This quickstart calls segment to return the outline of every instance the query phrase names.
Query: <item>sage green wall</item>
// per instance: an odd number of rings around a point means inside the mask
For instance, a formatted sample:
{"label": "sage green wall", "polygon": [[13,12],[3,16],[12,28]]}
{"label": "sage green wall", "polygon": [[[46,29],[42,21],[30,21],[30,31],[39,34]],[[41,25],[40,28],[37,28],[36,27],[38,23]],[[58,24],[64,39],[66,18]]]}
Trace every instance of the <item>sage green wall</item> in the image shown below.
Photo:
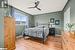
{"label": "sage green wall", "polygon": [[61,31],[59,30],[63,30],[63,13],[61,12],[53,12],[55,13],[50,13],[38,15],[34,15],[35,22],[35,26],[38,21],[38,24],[45,24],[43,23],[48,24],[50,22],[50,18],[55,18],[55,20],[60,20],[60,25],[57,25],[55,26],[58,34],[60,34]]}
{"label": "sage green wall", "polygon": [[16,25],[16,36],[23,35],[21,33],[23,32],[25,28],[24,27],[26,26],[22,25]]}
{"label": "sage green wall", "polygon": [[4,46],[4,20],[3,22],[4,18],[4,13],[3,15],[4,11],[3,13],[2,8],[0,8],[0,48],[3,48]]}
{"label": "sage green wall", "polygon": [[0,6],[1,8],[1,4],[2,0],[0,0]]}
{"label": "sage green wall", "polygon": [[[71,23],[74,23],[75,24],[75,0],[70,0],[71,6]],[[74,32],[75,30],[75,26],[73,28]]]}
{"label": "sage green wall", "polygon": [[0,48],[3,48],[4,46],[4,16],[8,15],[7,14],[8,9],[6,8],[0,8]]}

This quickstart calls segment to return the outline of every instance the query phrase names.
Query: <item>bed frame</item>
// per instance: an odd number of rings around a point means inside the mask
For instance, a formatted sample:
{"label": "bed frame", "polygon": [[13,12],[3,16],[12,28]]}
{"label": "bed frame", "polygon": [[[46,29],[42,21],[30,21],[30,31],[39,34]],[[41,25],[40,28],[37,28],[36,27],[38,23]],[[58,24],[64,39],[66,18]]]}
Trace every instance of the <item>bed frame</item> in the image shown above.
{"label": "bed frame", "polygon": [[[45,36],[44,29],[45,27],[43,25],[43,35],[42,33],[43,41],[43,45],[45,42]],[[33,36],[25,35],[25,33],[23,33],[23,34],[23,38],[26,36],[32,37]],[[46,38],[48,37],[47,35]]]}

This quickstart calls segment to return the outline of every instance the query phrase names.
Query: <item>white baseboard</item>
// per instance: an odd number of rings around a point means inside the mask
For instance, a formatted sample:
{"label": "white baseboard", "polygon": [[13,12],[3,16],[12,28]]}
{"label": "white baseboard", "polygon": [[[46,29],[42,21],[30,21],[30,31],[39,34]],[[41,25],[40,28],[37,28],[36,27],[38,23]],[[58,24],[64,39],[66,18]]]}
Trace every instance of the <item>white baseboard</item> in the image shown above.
{"label": "white baseboard", "polygon": [[17,38],[15,39],[19,38],[22,38],[24,36],[20,35],[15,37]]}

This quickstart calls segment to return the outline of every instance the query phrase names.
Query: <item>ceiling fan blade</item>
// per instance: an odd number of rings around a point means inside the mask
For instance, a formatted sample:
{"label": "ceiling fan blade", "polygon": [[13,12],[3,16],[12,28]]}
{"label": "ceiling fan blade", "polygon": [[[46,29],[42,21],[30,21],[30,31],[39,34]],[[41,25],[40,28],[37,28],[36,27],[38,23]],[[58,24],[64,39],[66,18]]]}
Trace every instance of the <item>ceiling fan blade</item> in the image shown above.
{"label": "ceiling fan blade", "polygon": [[27,7],[30,8],[36,8],[34,7]]}
{"label": "ceiling fan blade", "polygon": [[37,7],[36,8],[41,11],[41,9]]}

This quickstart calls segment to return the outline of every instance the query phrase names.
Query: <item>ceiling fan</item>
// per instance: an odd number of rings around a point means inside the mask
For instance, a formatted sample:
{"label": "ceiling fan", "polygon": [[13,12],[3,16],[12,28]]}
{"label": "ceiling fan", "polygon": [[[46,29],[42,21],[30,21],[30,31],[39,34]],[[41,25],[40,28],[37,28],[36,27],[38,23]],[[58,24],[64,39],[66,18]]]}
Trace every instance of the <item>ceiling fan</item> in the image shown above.
{"label": "ceiling fan", "polygon": [[34,7],[27,7],[30,8],[35,8],[41,11],[40,7],[39,9],[38,6],[40,2],[41,1],[37,1],[36,0],[35,5]]}

